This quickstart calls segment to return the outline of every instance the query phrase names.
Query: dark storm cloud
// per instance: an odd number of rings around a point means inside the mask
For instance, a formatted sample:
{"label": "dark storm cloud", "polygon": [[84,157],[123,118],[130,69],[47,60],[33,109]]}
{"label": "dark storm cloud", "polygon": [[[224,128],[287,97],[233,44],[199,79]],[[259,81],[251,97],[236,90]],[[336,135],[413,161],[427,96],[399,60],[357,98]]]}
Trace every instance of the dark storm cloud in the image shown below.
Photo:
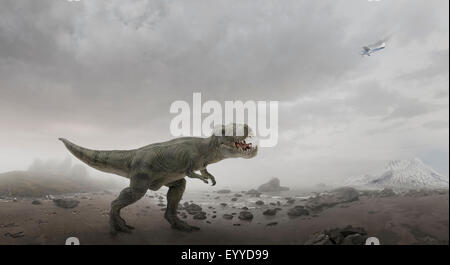
{"label": "dark storm cloud", "polygon": [[[348,35],[349,18],[337,14],[332,1],[295,1],[285,5],[270,1],[254,2],[241,0],[230,6],[226,1],[185,3],[174,1],[120,1],[96,2],[36,1],[7,1],[2,4],[0,40],[2,90],[4,104],[11,102],[33,110],[31,115],[43,115],[57,111],[70,112],[73,118],[87,117],[89,112],[97,116],[89,122],[97,122],[98,118],[104,122],[128,121],[130,115],[142,120],[145,112],[155,115],[167,115],[167,104],[178,98],[189,98],[193,91],[201,91],[208,97],[223,99],[257,98],[266,99],[288,99],[310,91],[323,90],[344,77],[346,73],[358,66],[358,58],[352,55],[355,51],[349,49],[353,36]],[[397,12],[389,11],[387,16],[376,24],[381,27],[394,18],[400,20]],[[429,30],[435,19],[427,16],[421,23],[421,30]],[[402,32],[411,39],[417,37],[415,32]],[[420,15],[420,9],[404,16]],[[120,115],[121,111],[129,114]]]}

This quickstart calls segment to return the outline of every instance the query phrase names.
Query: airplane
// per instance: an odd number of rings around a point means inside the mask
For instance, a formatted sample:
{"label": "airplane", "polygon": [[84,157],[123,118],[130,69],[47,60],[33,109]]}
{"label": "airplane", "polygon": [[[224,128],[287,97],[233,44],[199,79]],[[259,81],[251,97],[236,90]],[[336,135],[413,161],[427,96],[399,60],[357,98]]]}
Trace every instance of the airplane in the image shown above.
{"label": "airplane", "polygon": [[386,48],[386,43],[384,42],[378,42],[378,43],[368,46],[364,46],[362,52],[361,51],[361,56],[368,55],[366,56],[371,56],[371,54]]}

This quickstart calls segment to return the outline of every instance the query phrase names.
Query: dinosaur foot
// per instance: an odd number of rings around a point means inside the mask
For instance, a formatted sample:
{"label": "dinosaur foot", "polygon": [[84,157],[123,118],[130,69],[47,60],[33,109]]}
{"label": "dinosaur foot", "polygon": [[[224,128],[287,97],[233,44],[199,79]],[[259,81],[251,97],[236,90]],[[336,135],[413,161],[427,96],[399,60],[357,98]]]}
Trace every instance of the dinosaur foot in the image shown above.
{"label": "dinosaur foot", "polygon": [[111,215],[110,220],[111,233],[113,234],[117,234],[117,232],[131,233],[134,228],[126,223],[119,215],[113,215],[115,214]]}
{"label": "dinosaur foot", "polygon": [[177,217],[166,217],[166,218],[169,222],[171,224],[171,228],[179,231],[186,232],[191,232],[200,230],[200,228],[195,226],[192,226],[181,220]]}
{"label": "dinosaur foot", "polygon": [[177,230],[184,232],[191,232],[200,230],[200,228],[195,226],[192,226],[183,221],[180,220],[171,224],[171,228]]}

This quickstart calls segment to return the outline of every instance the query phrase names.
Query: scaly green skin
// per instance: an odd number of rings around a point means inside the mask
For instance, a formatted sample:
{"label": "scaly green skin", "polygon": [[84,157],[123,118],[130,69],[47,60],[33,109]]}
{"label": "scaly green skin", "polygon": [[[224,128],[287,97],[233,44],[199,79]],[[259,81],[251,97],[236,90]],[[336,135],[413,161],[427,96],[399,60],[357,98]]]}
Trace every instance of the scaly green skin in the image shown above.
{"label": "scaly green skin", "polygon": [[[206,169],[207,165],[229,158],[251,158],[257,155],[257,146],[244,150],[234,143],[243,141],[249,136],[250,130],[248,126],[233,124],[222,128],[220,132],[215,132],[210,138],[183,137],[165,142],[152,144],[133,150],[123,150],[101,151],[87,149],[76,145],[63,138],[59,138],[72,154],[93,168],[126,177],[130,179],[130,185],[121,191],[120,195],[111,203],[110,220],[111,231],[115,234],[117,231],[129,233],[134,228],[126,224],[119,214],[121,209],[137,201],[144,196],[148,189],[155,191],[164,186],[170,187],[167,193],[167,208],[165,214],[166,220],[170,223],[172,228],[183,231],[191,231],[199,229],[189,225],[177,217],[177,208],[184,192],[186,183],[184,177],[197,178],[207,183],[211,179],[212,185],[216,184],[215,178]],[[232,135],[236,135],[237,128],[242,129],[244,136],[225,136],[231,128]],[[200,170],[200,175],[194,172]]]}

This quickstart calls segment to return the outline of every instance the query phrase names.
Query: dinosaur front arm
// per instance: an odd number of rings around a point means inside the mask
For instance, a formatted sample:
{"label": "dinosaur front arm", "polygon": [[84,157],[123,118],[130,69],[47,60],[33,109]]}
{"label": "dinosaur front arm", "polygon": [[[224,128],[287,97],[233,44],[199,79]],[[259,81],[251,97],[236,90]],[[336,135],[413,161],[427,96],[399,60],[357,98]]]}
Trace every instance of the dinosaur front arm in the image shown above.
{"label": "dinosaur front arm", "polygon": [[203,181],[203,182],[208,184],[208,179],[210,179],[212,183],[213,187],[216,183],[215,179],[206,169],[202,169],[204,170],[201,170],[201,174],[198,174],[192,171],[188,172],[186,175],[187,177],[192,178],[197,178]]}
{"label": "dinosaur front arm", "polygon": [[196,173],[192,171],[191,171],[187,173],[186,172],[186,176],[190,178],[197,178],[203,181],[203,182],[208,184],[208,177],[206,176],[201,175]]}
{"label": "dinosaur front arm", "polygon": [[207,176],[207,178],[211,180],[212,184],[212,186],[216,185],[216,181],[214,176],[208,172],[206,168],[204,169],[203,169],[200,171],[203,176]]}

